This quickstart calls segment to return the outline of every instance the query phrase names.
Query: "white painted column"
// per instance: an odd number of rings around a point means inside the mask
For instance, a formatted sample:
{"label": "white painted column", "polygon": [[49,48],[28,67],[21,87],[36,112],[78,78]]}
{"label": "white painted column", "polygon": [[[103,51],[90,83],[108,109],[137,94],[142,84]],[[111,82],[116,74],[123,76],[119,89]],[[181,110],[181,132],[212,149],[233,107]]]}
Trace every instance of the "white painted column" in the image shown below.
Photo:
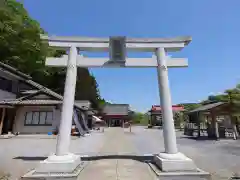
{"label": "white painted column", "polygon": [[176,135],[175,131],[174,124],[172,109],[171,97],[169,85],[168,76],[168,72],[166,58],[166,54],[164,48],[158,48],[156,51],[157,60],[158,66],[157,65],[158,76],[158,80],[160,95],[160,99],[162,111],[163,119],[163,131],[164,139],[165,153],[169,154],[173,154],[178,153],[176,141]]}
{"label": "white painted column", "polygon": [[75,91],[77,72],[77,66],[76,66],[78,51],[76,47],[72,46],[70,49],[68,57],[68,61],[66,77],[65,84],[64,92],[64,96],[62,108],[60,125],[58,138],[57,142],[56,155],[59,156],[63,156],[68,154],[69,153],[69,149],[71,137],[71,131],[73,114],[73,110],[75,98]]}

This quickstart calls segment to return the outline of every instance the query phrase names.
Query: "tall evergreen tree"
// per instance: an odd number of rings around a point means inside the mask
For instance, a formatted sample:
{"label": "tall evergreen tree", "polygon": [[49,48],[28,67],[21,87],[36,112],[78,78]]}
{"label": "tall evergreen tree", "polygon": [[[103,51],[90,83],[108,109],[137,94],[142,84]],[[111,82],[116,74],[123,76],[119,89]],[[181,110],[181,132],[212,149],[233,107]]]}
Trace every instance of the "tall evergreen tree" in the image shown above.
{"label": "tall evergreen tree", "polygon": [[[50,68],[45,66],[45,60],[47,56],[59,57],[67,52],[63,51],[57,51],[53,48],[48,46],[48,44],[42,42],[39,34],[47,34],[40,26],[38,22],[30,17],[27,11],[24,7],[23,4],[15,0],[1,0],[0,3],[0,61],[10,65],[18,69],[23,72],[28,74],[32,76],[35,81],[59,93],[63,94],[65,79],[66,72],[66,68]],[[100,95],[95,77],[89,73],[88,69],[84,68],[78,68],[78,76],[76,90],[76,99],[85,100],[90,100],[95,108],[99,108]]]}

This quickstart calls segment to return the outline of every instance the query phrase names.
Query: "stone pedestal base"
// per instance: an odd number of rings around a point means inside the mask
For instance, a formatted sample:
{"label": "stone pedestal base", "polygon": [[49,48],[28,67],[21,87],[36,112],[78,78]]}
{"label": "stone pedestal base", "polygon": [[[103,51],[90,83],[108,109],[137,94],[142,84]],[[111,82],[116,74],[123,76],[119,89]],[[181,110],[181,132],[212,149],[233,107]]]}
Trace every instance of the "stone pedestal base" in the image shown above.
{"label": "stone pedestal base", "polygon": [[211,179],[211,175],[207,172],[204,171],[196,167],[196,166],[192,160],[181,153],[171,154],[164,153],[160,153],[160,154],[154,156],[154,165],[157,166],[157,170],[151,166],[153,170],[157,175],[159,179],[164,180],[182,179],[185,180],[189,179],[190,180],[209,180]]}
{"label": "stone pedestal base", "polygon": [[185,155],[181,153],[171,154],[164,153],[160,153],[160,154],[154,156],[154,161],[157,166],[162,170],[160,171],[167,172],[185,171],[197,171],[197,168],[193,161],[189,158],[185,156]]}
{"label": "stone pedestal base", "polygon": [[41,162],[40,163],[39,167],[36,168],[36,169],[29,172],[22,177],[22,179],[29,179],[27,180],[34,179],[41,179],[52,180],[64,178],[64,180],[70,180],[77,179],[77,178],[79,174],[86,164],[87,163],[82,162],[80,157],[81,156],[72,154],[67,154],[69,155],[62,156],[58,156],[54,155],[50,156],[45,160]]}

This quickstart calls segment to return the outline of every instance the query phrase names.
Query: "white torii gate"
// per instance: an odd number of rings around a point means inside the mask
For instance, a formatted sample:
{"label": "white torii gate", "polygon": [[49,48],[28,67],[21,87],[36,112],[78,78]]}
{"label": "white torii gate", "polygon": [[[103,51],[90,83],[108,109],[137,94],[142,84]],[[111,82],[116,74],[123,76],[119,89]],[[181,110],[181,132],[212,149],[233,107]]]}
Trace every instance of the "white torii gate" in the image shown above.
{"label": "white torii gate", "polygon": [[44,161],[43,161],[38,169],[39,172],[56,172],[60,167],[63,172],[72,172],[80,162],[80,157],[76,155],[69,153],[70,137],[74,100],[75,89],[77,73],[77,67],[127,67],[156,67],[158,71],[158,80],[160,96],[160,100],[163,112],[163,118],[164,124],[163,128],[165,152],[158,155],[155,158],[156,163],[160,166],[163,171],[195,170],[196,168],[192,160],[188,158],[183,154],[178,152],[172,110],[171,96],[169,87],[168,74],[168,68],[187,67],[189,62],[184,58],[171,58],[167,56],[167,52],[174,52],[182,49],[191,42],[191,37],[165,38],[154,39],[136,38],[125,38],[125,49],[129,51],[146,52],[152,52],[153,54],[152,58],[127,58],[121,61],[121,63],[113,62],[107,58],[93,58],[85,57],[79,54],[80,51],[110,51],[110,38],[96,38],[74,37],[42,36],[41,38],[49,43],[49,45],[69,51],[68,55],[58,58],[46,58],[46,66],[59,67],[67,67],[63,104],[59,134],[57,142],[56,154],[50,156]]}

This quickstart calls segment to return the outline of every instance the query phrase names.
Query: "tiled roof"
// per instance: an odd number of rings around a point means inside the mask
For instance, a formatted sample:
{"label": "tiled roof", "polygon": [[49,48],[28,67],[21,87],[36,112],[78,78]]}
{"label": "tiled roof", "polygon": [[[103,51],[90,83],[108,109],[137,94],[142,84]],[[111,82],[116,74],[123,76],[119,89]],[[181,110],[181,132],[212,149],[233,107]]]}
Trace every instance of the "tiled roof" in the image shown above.
{"label": "tiled roof", "polygon": [[225,102],[216,102],[218,103],[213,103],[205,105],[204,105],[189,112],[190,113],[203,111],[207,111],[211,109],[221,105],[226,104]]}
{"label": "tiled roof", "polygon": [[[175,111],[183,111],[184,109],[184,107],[182,106],[172,105],[172,110]],[[162,110],[161,106],[157,105],[153,105],[151,109],[151,111],[161,111]]]}
{"label": "tiled roof", "polygon": [[31,94],[36,93],[40,90],[25,90],[20,92],[22,93],[20,94]]}
{"label": "tiled roof", "polygon": [[[0,101],[0,105],[8,105],[12,106],[17,105],[58,105],[62,104],[63,101],[59,100],[43,99],[34,99],[30,100],[26,99],[22,100],[23,99],[17,99],[15,100],[6,100]],[[84,111],[88,111],[89,109],[87,107],[81,106],[76,106],[75,104],[75,107],[80,109]]]}
{"label": "tiled roof", "polygon": [[84,100],[75,100],[75,105],[80,107],[84,107],[89,109],[91,106],[91,105],[90,101]]}
{"label": "tiled roof", "polygon": [[[42,86],[42,85],[37,83],[32,80],[31,76],[27,75],[12,67],[8,65],[1,62],[0,63],[0,67],[2,68],[23,78],[23,82],[37,89],[37,92],[36,90],[29,90],[29,91],[31,95],[31,91],[32,91],[32,94],[42,92],[55,98],[59,100],[27,100],[27,96],[11,101],[11,104],[25,104],[23,103],[30,104],[49,104],[53,103],[62,104],[63,96],[53,91],[46,87]],[[87,101],[75,101],[75,107],[76,107],[83,110],[88,110],[90,105],[82,105],[87,103],[85,102]],[[8,102],[10,102],[10,100],[7,100],[7,102],[4,101],[0,102],[0,103],[5,104]]]}
{"label": "tiled roof", "polygon": [[11,66],[4,63],[0,62],[0,67],[4,69],[4,70],[8,70],[7,71],[16,75],[22,78],[27,79],[32,79],[31,76],[28,75],[21,72],[17,69]]}
{"label": "tiled roof", "polygon": [[129,105],[127,104],[106,104],[103,109],[103,113],[106,115],[128,115],[129,111]]}
{"label": "tiled roof", "polygon": [[15,99],[17,100],[10,100],[0,101],[0,104],[13,105],[53,105],[62,104],[62,101],[56,100],[44,100],[40,99],[28,100],[21,100]]}
{"label": "tiled roof", "polygon": [[0,68],[2,68],[2,69],[11,73],[13,73],[18,76],[23,78],[23,80],[22,81],[36,88],[37,88],[37,89],[42,91],[59,99],[63,100],[63,96],[59,95],[61,94],[56,93],[53,91],[37,83],[32,80],[31,76],[28,75],[21,72],[15,68],[4,63],[0,62]]}
{"label": "tiled roof", "polygon": [[41,85],[31,80],[26,80],[25,82],[30,85],[42,91],[42,92],[46,92],[45,93],[54,97],[58,99],[63,100],[63,96],[62,96],[59,94]]}

